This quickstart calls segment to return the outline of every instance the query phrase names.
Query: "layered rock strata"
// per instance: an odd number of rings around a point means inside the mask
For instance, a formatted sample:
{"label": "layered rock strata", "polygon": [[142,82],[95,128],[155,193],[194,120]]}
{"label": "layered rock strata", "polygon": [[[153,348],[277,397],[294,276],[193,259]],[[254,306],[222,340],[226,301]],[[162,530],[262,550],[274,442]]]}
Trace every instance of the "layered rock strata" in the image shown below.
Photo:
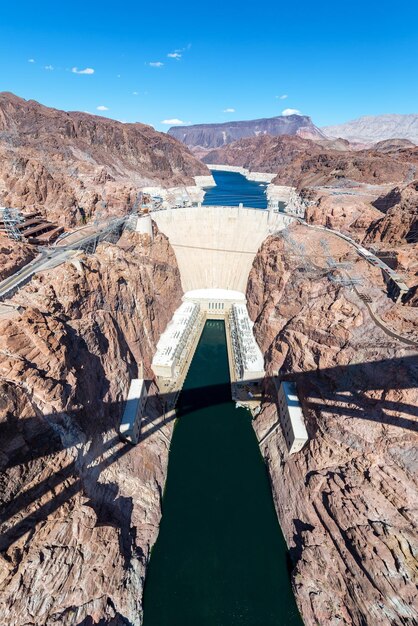
{"label": "layered rock strata", "polygon": [[[318,252],[306,263],[290,249],[285,239],[279,236],[269,238],[260,249],[250,274],[247,297],[257,339],[266,356],[267,381],[266,386],[267,399],[254,423],[259,439],[266,438],[260,446],[269,470],[277,513],[290,550],[294,591],[306,626],[377,626],[412,625],[418,622],[417,590],[417,455],[418,358],[416,352],[390,337],[373,321],[358,294],[328,280],[329,272],[321,264]],[[277,415],[275,375],[279,369],[281,376],[295,381],[302,401],[309,440],[301,452],[289,457]],[[387,304],[395,318],[398,307]],[[296,241],[299,227],[290,232]]]}
{"label": "layered rock strata", "polygon": [[114,120],[79,112],[66,112],[46,107],[34,101],[26,101],[9,93],[0,93],[0,204],[19,208],[40,209],[47,218],[62,225],[72,226],[87,220],[94,213],[99,211],[103,214],[125,211],[137,203],[139,190],[146,186],[174,187],[184,185],[194,185],[194,176],[210,174],[207,168],[191,154],[185,146],[171,137],[141,123],[125,124]]}
{"label": "layered rock strata", "polygon": [[3,622],[9,626],[56,624],[113,624],[141,624],[141,599],[147,561],[158,531],[172,422],[165,425],[166,418],[154,384],[150,383],[147,418],[142,427],[142,441],[136,448],[119,440],[117,429],[131,377],[137,377],[140,362],[144,364],[146,379],[151,380],[150,362],[158,339],[181,299],[180,277],[173,252],[166,238],[155,230],[153,243],[148,236],[125,233],[117,245],[101,244],[94,256],[85,256],[38,276],[16,294],[12,302],[21,307],[7,318],[0,318],[0,464],[2,469],[0,487],[0,608]]}
{"label": "layered rock strata", "polygon": [[272,181],[278,185],[287,185],[299,187],[329,185],[346,186],[350,181],[373,184],[388,184],[406,181],[415,170],[418,164],[418,148],[414,146],[408,149],[403,147],[390,152],[384,149],[374,148],[359,150],[348,149],[342,151],[340,146],[295,136],[272,137],[267,135],[260,135],[256,137],[242,139],[208,153],[203,160],[207,163],[233,165],[244,167],[252,171],[277,172],[277,177]]}

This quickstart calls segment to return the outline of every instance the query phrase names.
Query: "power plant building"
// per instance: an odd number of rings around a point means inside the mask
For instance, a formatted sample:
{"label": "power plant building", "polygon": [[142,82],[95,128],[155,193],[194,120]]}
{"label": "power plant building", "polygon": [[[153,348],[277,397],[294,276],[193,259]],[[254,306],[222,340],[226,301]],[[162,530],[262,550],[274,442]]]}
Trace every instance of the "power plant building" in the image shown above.
{"label": "power plant building", "polygon": [[198,289],[187,292],[183,297],[183,301],[186,302],[192,301],[198,303],[202,312],[206,313],[207,319],[224,319],[229,312],[234,303],[241,303],[245,304],[246,300],[244,293],[232,290],[220,289],[211,288],[213,289]]}
{"label": "power plant building", "polygon": [[290,454],[300,451],[308,440],[308,436],[304,422],[302,409],[298,397],[295,384],[287,381],[282,381],[279,388],[278,395],[278,403],[281,425],[289,453]]}
{"label": "power plant building", "polygon": [[249,317],[246,305],[242,303],[236,303],[231,306],[229,314],[229,323],[235,370],[237,381],[257,381],[264,377],[264,361],[263,356],[258,346],[253,333],[253,323]]}
{"label": "power plant building", "polygon": [[165,331],[161,336],[157,346],[157,350],[152,362],[152,368],[156,376],[163,378],[175,378],[181,357],[190,342],[191,335],[197,324],[200,310],[199,304],[191,302],[183,302],[174,314]]}

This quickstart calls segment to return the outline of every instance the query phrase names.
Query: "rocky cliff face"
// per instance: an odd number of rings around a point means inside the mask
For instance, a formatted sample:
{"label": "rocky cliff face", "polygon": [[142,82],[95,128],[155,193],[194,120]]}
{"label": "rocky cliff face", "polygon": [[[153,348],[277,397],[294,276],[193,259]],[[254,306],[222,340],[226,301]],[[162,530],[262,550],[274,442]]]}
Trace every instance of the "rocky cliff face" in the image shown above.
{"label": "rocky cliff face", "polygon": [[[272,431],[261,448],[269,469],[277,512],[288,543],[293,564],[293,586],[306,626],[414,625],[418,619],[416,584],[417,477],[418,459],[417,449],[418,361],[416,352],[387,336],[372,320],[364,304],[356,293],[337,286],[327,279],[318,254],[308,267],[304,267],[299,256],[291,253],[282,237],[270,237],[259,250],[250,275],[247,296],[258,342],[265,353],[268,378],[266,390],[270,397],[253,424],[260,439]],[[301,452],[289,457],[281,428],[274,430],[277,423],[276,393],[271,377],[278,369],[283,377],[295,380],[303,405],[309,441]],[[400,308],[380,297],[379,308],[397,318]],[[370,275],[368,291],[374,299],[380,296],[374,287],[376,277]],[[291,237],[304,242],[304,234],[293,227]],[[363,272],[373,271],[360,261]]]}
{"label": "rocky cliff face", "polygon": [[366,237],[366,241],[371,242],[384,242],[389,245],[406,244],[412,244],[418,242],[418,180],[416,180],[404,188],[396,187],[387,194],[376,201],[375,205],[379,206],[385,210],[385,214],[371,224]]}
{"label": "rocky cliff face", "polygon": [[273,182],[279,185],[289,185],[299,187],[329,185],[342,185],[348,181],[372,184],[387,184],[405,181],[415,170],[418,164],[418,148],[402,149],[391,151],[369,149],[365,150],[342,150],[340,146],[336,146],[331,143],[321,141],[317,142],[297,137],[275,137],[262,136],[254,138],[245,139],[208,153],[203,159],[207,163],[234,165],[245,167],[253,171],[278,172]]}
{"label": "rocky cliff face", "polygon": [[[220,124],[205,124],[186,126],[178,126],[170,128],[168,133],[188,146],[209,149],[217,148],[246,137],[257,137],[261,135],[275,136],[286,135],[295,135],[306,138],[325,138],[324,134],[314,125],[308,116],[296,115],[289,115],[253,120],[228,122]],[[205,161],[213,164],[216,161]]]}
{"label": "rocky cliff face", "polygon": [[257,137],[245,138],[208,153],[203,159],[205,163],[231,165],[244,167],[252,171],[277,172],[293,163],[296,164],[300,159],[319,154],[320,150],[319,146],[315,143],[297,136],[274,137],[263,135]]}
{"label": "rocky cliff face", "polygon": [[181,299],[181,284],[174,254],[165,237],[156,232],[153,244],[148,237],[125,233],[117,245],[101,244],[94,256],[86,256],[36,277],[10,301],[18,307],[13,314],[0,317],[0,463],[2,472],[0,482],[0,602],[2,621],[10,626],[53,624],[139,624],[141,620],[141,596],[150,549],[156,538],[161,511],[161,496],[165,480],[171,424],[164,425],[164,413],[152,382],[140,446],[134,447],[120,441],[116,433],[130,379],[138,375],[138,363],[144,363],[146,378],[151,379],[150,361],[158,338]]}
{"label": "rocky cliff face", "polygon": [[315,202],[307,207],[305,218],[310,223],[320,225],[348,234],[358,241],[362,241],[370,225],[374,220],[378,220],[382,217],[382,213],[363,197],[339,195],[339,196],[322,193],[317,197]]}
{"label": "rocky cliff face", "polygon": [[209,174],[207,168],[176,140],[143,124],[124,124],[113,120],[78,112],[66,112],[45,107],[34,101],[26,101],[8,93],[1,93],[0,98],[0,204],[23,208],[41,208],[51,220],[71,226],[86,219],[96,210],[115,212],[132,207],[142,186],[153,185],[168,187],[194,183],[193,176]]}
{"label": "rocky cliff face", "polygon": [[9,239],[4,233],[0,233],[0,282],[31,261],[36,255],[36,251],[33,246],[24,243]]}

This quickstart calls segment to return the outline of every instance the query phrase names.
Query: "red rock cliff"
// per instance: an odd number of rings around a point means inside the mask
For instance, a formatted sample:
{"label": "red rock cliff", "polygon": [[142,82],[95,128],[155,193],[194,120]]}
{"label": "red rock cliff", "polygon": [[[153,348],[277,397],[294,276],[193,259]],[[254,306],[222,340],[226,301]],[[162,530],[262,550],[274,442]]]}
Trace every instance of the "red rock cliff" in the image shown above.
{"label": "red rock cliff", "polygon": [[277,512],[288,543],[293,564],[293,586],[300,610],[306,626],[373,626],[414,625],[418,619],[418,609],[416,592],[417,480],[418,456],[417,452],[418,360],[416,352],[387,336],[371,319],[365,306],[356,293],[331,283],[315,264],[304,268],[299,256],[290,253],[282,237],[270,237],[259,250],[250,275],[247,296],[258,342],[266,354],[269,396],[254,424],[260,440],[277,424],[276,392],[271,377],[276,371],[296,382],[304,410],[309,440],[301,452],[289,457],[280,426],[261,446],[270,473]]}
{"label": "red rock cliff", "polygon": [[125,210],[134,203],[140,186],[155,185],[167,187],[194,183],[193,176],[210,174],[206,166],[193,157],[186,147],[175,139],[148,126],[139,123],[125,124],[109,119],[80,112],[66,112],[46,107],[34,101],[26,101],[9,93],[0,93],[0,203],[19,208],[43,208],[46,216],[63,224],[73,225],[88,217],[105,203],[110,211]]}
{"label": "red rock cliff", "polygon": [[116,431],[131,377],[137,376],[139,363],[143,361],[148,379],[151,375],[149,367],[156,342],[181,298],[181,284],[174,254],[165,237],[156,232],[152,245],[147,237],[125,233],[117,245],[101,244],[94,256],[87,256],[38,276],[15,296],[12,303],[23,306],[12,316],[0,317],[0,463],[2,471],[0,494],[2,509],[0,520],[0,604],[3,623],[13,626],[24,624],[65,624],[98,623],[115,625],[140,622],[142,590],[150,549],[156,538],[161,511],[161,496],[165,480],[171,424],[163,426],[164,415],[153,384],[146,410],[151,420],[143,425],[143,440],[137,448],[121,442]]}

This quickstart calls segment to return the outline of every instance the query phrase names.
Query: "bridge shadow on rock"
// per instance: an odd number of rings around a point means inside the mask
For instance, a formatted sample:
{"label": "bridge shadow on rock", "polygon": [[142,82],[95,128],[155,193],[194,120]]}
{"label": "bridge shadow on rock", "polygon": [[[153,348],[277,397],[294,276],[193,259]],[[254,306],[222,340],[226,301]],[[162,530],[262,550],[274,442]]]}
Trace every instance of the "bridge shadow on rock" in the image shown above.
{"label": "bridge shadow on rock", "polygon": [[[0,552],[5,553],[11,546],[80,493],[87,499],[86,504],[94,510],[99,525],[112,525],[120,528],[120,551],[125,557],[127,567],[132,538],[126,531],[126,519],[130,519],[133,507],[131,499],[118,495],[119,489],[116,483],[103,483],[98,480],[104,470],[117,463],[128,453],[136,454],[141,450],[120,439],[116,431],[124,406],[123,402],[103,403],[99,411],[103,417],[95,423],[95,432],[87,434],[80,426],[87,419],[84,409],[67,414],[59,413],[28,417],[0,423],[0,468],[2,472],[0,494]],[[156,423],[143,435],[143,441],[170,421],[166,419],[161,420],[159,407],[161,403],[159,398],[151,398],[158,406]],[[69,435],[67,430],[70,415],[72,424]]]}
{"label": "bridge shadow on rock", "polygon": [[[102,417],[96,421],[88,417],[90,406],[73,412],[20,418],[0,423],[0,468],[2,472],[0,499],[0,551],[4,553],[25,534],[30,532],[78,494],[83,494],[88,500],[87,504],[94,509],[99,524],[110,524],[122,527],[132,511],[132,500],[118,495],[117,484],[101,484],[98,479],[104,470],[117,463],[127,454],[141,455],[145,443],[151,437],[163,431],[166,448],[171,431],[162,430],[177,416],[167,415],[164,408],[173,400],[173,394],[157,395],[152,392],[147,403],[152,407],[143,423],[139,445],[134,447],[120,440],[117,434],[117,427],[124,408],[124,402],[102,403],[94,408]],[[345,418],[354,418],[393,426],[418,433],[418,409],[416,401],[410,404],[401,396],[401,392],[418,389],[418,356],[398,358],[285,374],[282,379],[294,381],[307,408]],[[178,415],[180,419],[201,408],[216,407],[231,400],[230,383],[183,389],[180,396]],[[279,380],[266,378],[259,381],[263,386],[265,400],[277,402],[276,386]],[[121,532],[120,547],[128,568],[132,536]],[[391,390],[399,391],[399,401],[384,397]],[[75,426],[68,437],[69,417]],[[365,394],[372,391],[377,393],[375,398]],[[269,430],[274,430],[279,423],[278,419]],[[49,472],[47,468],[55,466],[56,470]]]}

